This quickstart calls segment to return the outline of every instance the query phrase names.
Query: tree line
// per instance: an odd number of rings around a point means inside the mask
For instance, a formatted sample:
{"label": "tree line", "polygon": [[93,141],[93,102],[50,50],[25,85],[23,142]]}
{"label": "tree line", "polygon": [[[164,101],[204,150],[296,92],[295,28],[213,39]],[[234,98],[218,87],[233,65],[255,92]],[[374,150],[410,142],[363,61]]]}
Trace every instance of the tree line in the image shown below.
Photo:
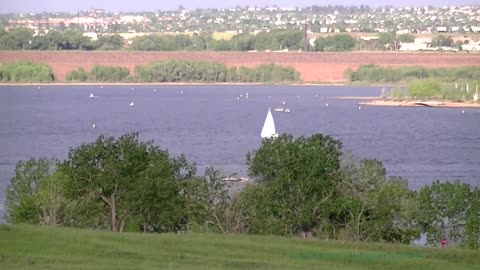
{"label": "tree line", "polygon": [[476,66],[445,68],[408,67],[382,67],[372,64],[367,65],[362,65],[356,70],[349,69],[345,71],[345,80],[352,82],[386,83],[395,83],[419,79],[430,79],[442,82],[469,81],[478,80],[480,77],[480,67]]}
{"label": "tree line", "polygon": [[259,148],[248,153],[247,158],[248,173],[255,181],[236,193],[232,193],[221,172],[209,167],[201,177],[196,172],[196,168],[182,155],[174,157],[151,141],[140,141],[138,133],[129,133],[117,138],[101,136],[93,142],[71,148],[65,161],[44,158],[18,162],[12,180],[6,191],[6,219],[12,223],[26,223],[101,229],[119,232],[126,231],[158,232],[197,231],[238,234],[263,234],[287,236],[310,235],[323,239],[409,243],[425,234],[427,245],[439,246],[445,238],[449,244],[477,248],[480,240],[480,190],[460,182],[437,181],[416,191],[410,190],[405,179],[388,176],[381,162],[351,157],[342,152],[342,142],[321,134],[296,138],[285,134],[275,138],[263,140]]}
{"label": "tree line", "polygon": [[[0,50],[118,50],[125,49],[137,51],[254,51],[297,50],[317,51],[321,52],[326,51],[379,50],[399,50],[401,43],[414,42],[415,36],[411,34],[380,33],[377,38],[366,40],[356,38],[346,33],[339,33],[316,38],[313,44],[305,43],[305,34],[303,30],[293,29],[276,29],[269,31],[262,31],[257,34],[243,33],[238,33],[230,39],[215,39],[212,33],[206,32],[195,33],[191,35],[181,34],[152,34],[136,37],[128,42],[121,36],[117,34],[109,35],[99,35],[97,40],[93,40],[89,37],[84,36],[81,31],[71,30],[59,31],[53,30],[35,35],[32,30],[25,28],[15,28],[8,31],[0,28]],[[436,47],[447,46],[461,48],[462,43],[454,43],[450,36],[438,35],[432,38],[431,46]]]}
{"label": "tree line", "polygon": [[45,34],[39,35],[34,35],[34,33],[31,29],[23,28],[15,28],[8,31],[3,30],[5,29],[0,29],[0,50],[98,50],[117,50],[123,48],[125,43],[123,38],[119,35],[105,35],[99,36],[97,40],[93,41],[90,37],[85,37],[82,32],[73,30],[59,31],[52,30]]}
{"label": "tree line", "polygon": [[95,65],[91,70],[87,72],[82,68],[67,73],[66,80],[83,82],[87,81],[92,82],[116,82],[123,81],[146,82],[274,82],[290,82],[299,81],[300,77],[298,72],[294,68],[273,64],[263,64],[252,68],[246,67],[227,67],[224,63],[214,62],[179,60],[165,60],[135,67],[135,75],[131,76],[127,68]]}

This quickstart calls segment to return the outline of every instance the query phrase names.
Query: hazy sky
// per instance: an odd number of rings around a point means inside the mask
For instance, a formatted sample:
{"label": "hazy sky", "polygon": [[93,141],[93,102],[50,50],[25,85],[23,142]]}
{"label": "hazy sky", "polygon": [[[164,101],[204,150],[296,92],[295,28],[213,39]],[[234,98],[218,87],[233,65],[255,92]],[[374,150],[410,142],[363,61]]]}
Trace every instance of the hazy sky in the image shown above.
{"label": "hazy sky", "polygon": [[383,6],[387,5],[398,6],[419,6],[430,5],[434,6],[457,5],[480,5],[480,0],[378,0],[281,0],[189,0],[177,1],[131,0],[126,1],[118,0],[3,0],[0,6],[0,13],[8,13],[12,12],[19,13],[25,12],[62,11],[75,12],[79,10],[88,10],[94,8],[102,8],[108,11],[138,11],[161,10],[173,10],[182,4],[186,9],[205,8],[226,8],[238,6],[257,6],[261,7],[269,5],[276,5],[280,7],[300,7],[316,5],[320,6],[329,5],[354,5],[367,4],[371,6]]}

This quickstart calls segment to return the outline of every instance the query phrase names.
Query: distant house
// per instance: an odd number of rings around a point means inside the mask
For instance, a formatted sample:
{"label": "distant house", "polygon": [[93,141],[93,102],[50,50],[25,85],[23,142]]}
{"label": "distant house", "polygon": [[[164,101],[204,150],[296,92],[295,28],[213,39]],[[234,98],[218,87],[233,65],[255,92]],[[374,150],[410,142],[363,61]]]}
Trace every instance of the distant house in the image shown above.
{"label": "distant house", "polygon": [[440,27],[436,27],[436,31],[439,32],[447,32],[447,30],[448,30],[446,26],[438,26]]}
{"label": "distant house", "polygon": [[463,51],[480,52],[480,41],[476,42],[469,42],[471,43],[461,45],[461,47]]}

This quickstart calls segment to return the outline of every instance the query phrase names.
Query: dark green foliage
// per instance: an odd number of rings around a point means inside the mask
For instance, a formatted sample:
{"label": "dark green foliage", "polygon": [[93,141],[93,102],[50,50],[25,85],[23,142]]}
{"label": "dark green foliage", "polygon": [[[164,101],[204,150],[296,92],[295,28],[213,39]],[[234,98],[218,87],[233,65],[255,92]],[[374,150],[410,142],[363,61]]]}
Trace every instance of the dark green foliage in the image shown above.
{"label": "dark green foliage", "polygon": [[33,32],[31,29],[23,28],[14,28],[0,36],[0,50],[17,50],[28,49],[30,45],[30,42],[33,38]]}
{"label": "dark green foliage", "polygon": [[433,36],[431,45],[434,47],[442,47],[444,46],[449,47],[453,47],[454,43],[452,37],[450,36],[447,37],[443,35],[438,35],[434,37]]}
{"label": "dark green foliage", "polygon": [[173,51],[181,48],[176,48],[176,43],[175,36],[157,35],[149,35],[145,36],[142,36],[134,38],[129,48],[132,50],[145,51]]}
{"label": "dark green foliage", "polygon": [[447,68],[435,68],[413,67],[403,67],[397,68],[385,67],[381,67],[374,65],[362,65],[355,71],[350,70],[344,74],[347,80],[352,82],[359,81],[364,81],[372,83],[394,83],[406,80],[419,79],[434,79],[443,82],[452,82],[458,80],[477,80],[480,76],[480,67],[469,67]]}
{"label": "dark green foliage", "polygon": [[118,35],[101,35],[95,43],[95,47],[99,50],[117,50],[123,48],[125,42],[122,36]]}
{"label": "dark green foliage", "polygon": [[[341,144],[330,137],[319,134],[306,138],[301,137],[296,139],[288,135],[283,135],[277,138],[264,140],[260,148],[246,156],[250,175],[257,178],[259,185],[252,193],[250,202],[255,210],[251,214],[251,221],[254,226],[249,229],[254,233],[264,233],[282,235],[293,235],[305,230],[321,227],[329,219],[331,206],[334,202],[338,191],[337,187],[340,181],[338,171],[341,165],[339,160]],[[257,218],[267,222],[259,222]]]}
{"label": "dark green foliage", "polygon": [[87,81],[96,82],[124,82],[130,80],[130,76],[128,68],[110,66],[106,66],[94,65],[92,69],[88,72],[81,68],[68,72],[66,76],[66,80],[75,82],[76,81],[83,82]]}
{"label": "dark green foliage", "polygon": [[293,68],[280,66],[272,64],[268,65],[262,65],[252,68],[241,67],[238,69],[234,67],[228,68],[223,64],[215,62],[185,61],[184,60],[169,60],[165,61],[157,62],[148,65],[138,66],[135,68],[136,80],[142,82],[238,82],[270,82],[299,81],[299,74]]}
{"label": "dark green foliage", "polygon": [[315,41],[315,51],[350,51],[355,47],[356,43],[355,39],[351,36],[348,34],[339,34],[335,35],[326,37],[321,37],[316,40]]}
{"label": "dark green foliage", "polygon": [[420,212],[418,216],[420,222],[427,237],[427,244],[435,246],[439,246],[442,239],[446,239],[450,245],[468,245],[472,247],[478,246],[479,240],[479,214],[478,207],[480,200],[478,188],[472,189],[470,185],[457,182],[444,182],[436,181],[430,186],[422,187],[419,192],[419,206]]}
{"label": "dark green foliage", "polygon": [[89,77],[90,80],[100,82],[115,82],[128,81],[130,76],[129,71],[127,68],[120,67],[106,66],[94,65],[90,72]]}
{"label": "dark green foliage", "polygon": [[416,224],[415,219],[417,215],[417,208],[416,193],[408,189],[407,181],[403,179],[388,177],[386,171],[381,162],[374,160],[361,160],[361,161],[345,159],[342,165],[342,176],[343,180],[340,192],[342,195],[342,205],[344,215],[340,215],[343,219],[343,224],[340,222],[338,238],[343,239],[366,241],[379,241],[409,243],[420,236],[420,227]]}
{"label": "dark green foliage", "polygon": [[26,62],[18,62],[14,63],[0,64],[0,81],[5,82],[21,82],[25,83],[32,82],[54,82],[54,77],[53,73],[51,69],[48,65],[40,63]]}
{"label": "dark green foliage", "polygon": [[[186,202],[186,209],[188,216],[188,229],[200,230],[206,232],[214,232],[225,233],[229,232],[234,233],[228,221],[230,210],[230,198],[227,187],[226,182],[222,180],[220,172],[212,168],[207,168],[203,178],[193,178],[184,183],[184,194]],[[196,225],[200,228],[195,228]]]}
{"label": "dark green foliage", "polygon": [[399,42],[406,43],[410,43],[414,42],[415,38],[415,36],[411,34],[399,34],[397,38]]}
{"label": "dark green foliage", "polygon": [[433,99],[444,99],[441,86],[438,82],[434,81],[413,81],[409,86],[408,90],[408,94],[411,98],[416,99],[424,100]]}
{"label": "dark green foliage", "polygon": [[40,204],[39,194],[41,193],[42,185],[52,176],[55,164],[55,161],[43,158],[38,160],[33,158],[25,162],[19,161],[16,166],[15,175],[11,180],[6,192],[6,200],[5,204],[6,208],[6,218],[9,222],[16,223],[26,223],[39,224],[42,219],[42,211]]}
{"label": "dark green foliage", "polygon": [[[58,167],[66,176],[66,197],[76,204],[76,211],[72,218],[72,222],[75,226],[102,224],[107,220],[112,231],[122,231],[129,218],[138,221],[138,228],[143,228],[144,231],[170,231],[178,229],[184,219],[183,208],[183,200],[180,196],[179,180],[190,177],[194,172],[183,158],[177,159],[170,157],[166,151],[161,150],[151,142],[140,142],[137,133],[130,133],[117,138],[100,136],[94,143],[86,144],[70,149],[68,158]],[[78,213],[83,213],[79,217]]]}

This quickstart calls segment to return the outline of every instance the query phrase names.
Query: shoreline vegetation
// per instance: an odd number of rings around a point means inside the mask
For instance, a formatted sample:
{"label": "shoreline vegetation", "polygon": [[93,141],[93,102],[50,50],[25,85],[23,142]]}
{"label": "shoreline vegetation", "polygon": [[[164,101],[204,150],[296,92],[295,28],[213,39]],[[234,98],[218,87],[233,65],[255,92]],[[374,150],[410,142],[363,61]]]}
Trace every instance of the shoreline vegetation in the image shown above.
{"label": "shoreline vegetation", "polygon": [[[240,66],[228,66],[220,62],[179,60],[174,59],[154,62],[135,66],[135,70],[134,74],[130,74],[130,70],[126,67],[103,65],[94,65],[89,71],[82,68],[69,71],[66,75],[65,82],[80,83],[86,83],[90,82],[97,83],[164,83],[218,83],[289,83],[300,82],[300,74],[292,67],[273,64],[260,64],[254,67]],[[50,66],[42,63],[36,63],[27,61],[0,64],[0,82],[26,83],[41,82],[55,82],[56,80]]]}
{"label": "shoreline vegetation", "polygon": [[[381,161],[352,156],[342,150],[342,142],[321,134],[296,138],[285,133],[275,138],[263,139],[260,147],[246,154],[248,177],[254,179],[253,183],[243,186],[233,186],[224,180],[224,173],[212,167],[206,169],[203,175],[196,174],[196,164],[190,164],[184,155],[172,156],[152,141],[141,141],[136,131],[117,138],[101,135],[93,142],[70,148],[68,155],[64,160],[41,158],[17,162],[13,179],[6,189],[5,212],[6,221],[15,225],[23,223],[57,227],[68,227],[119,232],[168,233],[212,233],[250,237],[261,235],[366,242],[378,242],[409,245],[424,236],[426,246],[441,247],[446,240],[449,247],[467,247],[478,249],[480,242],[480,189],[458,181],[438,180],[417,190],[409,189],[407,179],[389,176]],[[239,190],[233,194],[231,188]]]}

